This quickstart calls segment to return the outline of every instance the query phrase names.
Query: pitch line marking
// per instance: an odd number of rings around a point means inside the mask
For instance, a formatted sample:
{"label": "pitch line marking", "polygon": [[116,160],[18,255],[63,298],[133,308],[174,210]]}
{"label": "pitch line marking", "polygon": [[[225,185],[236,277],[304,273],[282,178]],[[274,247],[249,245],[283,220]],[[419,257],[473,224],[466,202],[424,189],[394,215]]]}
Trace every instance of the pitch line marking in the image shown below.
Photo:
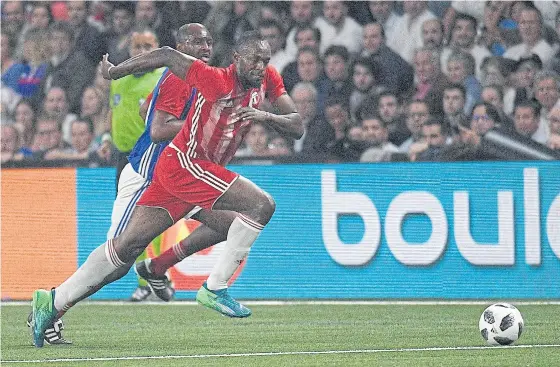
{"label": "pitch line marking", "polygon": [[549,344],[545,345],[524,345],[502,346],[476,346],[454,347],[438,347],[416,348],[382,349],[344,350],[318,351],[303,351],[281,352],[240,353],[230,354],[210,354],[190,355],[146,356],[114,357],[82,358],[68,358],[54,359],[32,360],[5,360],[0,362],[7,363],[52,363],[75,362],[109,361],[132,360],[155,360],[178,359],[195,359],[218,358],[257,357],[277,356],[300,355],[320,355],[343,354],[357,354],[413,352],[440,351],[457,351],[478,350],[501,349],[520,349],[543,348],[559,348],[560,344]]}

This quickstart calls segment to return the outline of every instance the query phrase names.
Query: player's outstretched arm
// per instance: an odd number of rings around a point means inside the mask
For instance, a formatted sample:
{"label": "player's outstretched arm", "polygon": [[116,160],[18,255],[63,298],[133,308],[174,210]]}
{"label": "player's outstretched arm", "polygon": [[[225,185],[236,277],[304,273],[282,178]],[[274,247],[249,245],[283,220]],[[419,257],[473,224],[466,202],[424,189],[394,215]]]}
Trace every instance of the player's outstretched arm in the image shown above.
{"label": "player's outstretched arm", "polygon": [[188,55],[184,54],[169,47],[163,47],[131,58],[115,66],[108,61],[108,54],[104,55],[102,62],[101,60],[103,78],[110,80],[115,80],[131,74],[146,72],[162,67],[168,67],[170,71],[180,78],[185,79],[187,73],[191,65],[197,59]]}

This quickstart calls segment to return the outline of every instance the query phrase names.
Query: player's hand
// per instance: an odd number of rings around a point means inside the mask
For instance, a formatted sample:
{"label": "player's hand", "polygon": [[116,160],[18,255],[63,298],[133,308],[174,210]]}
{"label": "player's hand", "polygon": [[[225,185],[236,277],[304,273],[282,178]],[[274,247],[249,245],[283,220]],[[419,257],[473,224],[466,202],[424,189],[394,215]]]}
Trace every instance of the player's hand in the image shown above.
{"label": "player's hand", "polygon": [[271,114],[268,112],[260,110],[250,107],[243,107],[231,115],[231,120],[230,125],[240,121],[247,121],[247,120],[255,122],[265,122],[271,120]]}
{"label": "player's hand", "polygon": [[102,61],[100,63],[101,67],[101,71],[104,79],[108,80],[112,80],[112,79],[109,72],[112,67],[114,67],[114,65],[110,62],[108,60],[108,54],[105,54],[103,57]]}

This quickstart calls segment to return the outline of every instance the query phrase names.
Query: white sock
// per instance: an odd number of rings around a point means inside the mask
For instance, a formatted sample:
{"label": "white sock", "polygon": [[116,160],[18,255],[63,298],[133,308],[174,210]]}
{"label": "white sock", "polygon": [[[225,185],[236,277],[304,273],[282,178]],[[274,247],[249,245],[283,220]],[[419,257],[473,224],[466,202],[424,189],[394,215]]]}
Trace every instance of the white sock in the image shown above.
{"label": "white sock", "polygon": [[227,283],[243,260],[247,255],[252,245],[259,235],[264,226],[244,216],[240,215],[234,219],[228,231],[227,240],[224,249],[207,280],[207,286],[209,290],[217,290],[227,288]]}
{"label": "white sock", "polygon": [[117,273],[123,273],[119,270],[126,270],[123,275],[126,274],[128,265],[121,261],[115,251],[113,244],[113,240],[109,240],[94,250],[78,270],[59,286],[55,290],[55,296],[54,305],[57,310],[64,312],[78,301],[84,298],[84,296],[101,287],[106,284],[111,275]]}

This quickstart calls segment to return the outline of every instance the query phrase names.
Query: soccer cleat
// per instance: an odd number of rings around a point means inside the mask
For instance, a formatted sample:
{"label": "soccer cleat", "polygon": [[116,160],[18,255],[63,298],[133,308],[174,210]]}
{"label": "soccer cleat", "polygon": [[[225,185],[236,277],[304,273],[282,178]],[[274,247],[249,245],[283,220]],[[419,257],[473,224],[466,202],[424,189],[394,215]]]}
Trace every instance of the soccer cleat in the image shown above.
{"label": "soccer cleat", "polygon": [[149,286],[138,286],[131,296],[130,299],[131,302],[140,302],[144,301],[150,296],[151,292],[151,290]]}
{"label": "soccer cleat", "polygon": [[149,267],[150,259],[145,260],[135,264],[135,271],[138,276],[146,280],[152,292],[160,299],[167,302],[174,298],[175,291],[171,284],[170,280],[165,275],[159,276],[154,274],[149,271]]}
{"label": "soccer cleat", "polygon": [[31,325],[33,337],[33,344],[37,347],[43,347],[45,338],[45,331],[52,325],[57,313],[57,312],[54,306],[54,301],[55,293],[54,289],[50,291],[40,289],[35,291],[34,290],[32,305],[32,325]]}
{"label": "soccer cleat", "polygon": [[[72,344],[72,342],[65,339],[62,335],[62,330],[64,329],[64,325],[62,319],[58,319],[45,330],[45,336],[44,340],[47,344],[52,345],[63,345]],[[32,327],[33,321],[33,315],[34,314],[30,313],[26,323],[28,327]]]}
{"label": "soccer cleat", "polygon": [[206,307],[217,311],[224,315],[229,317],[242,318],[250,316],[252,314],[251,310],[238,302],[228,294],[227,288],[214,291],[208,290],[206,281],[197,293],[196,298],[197,302]]}

